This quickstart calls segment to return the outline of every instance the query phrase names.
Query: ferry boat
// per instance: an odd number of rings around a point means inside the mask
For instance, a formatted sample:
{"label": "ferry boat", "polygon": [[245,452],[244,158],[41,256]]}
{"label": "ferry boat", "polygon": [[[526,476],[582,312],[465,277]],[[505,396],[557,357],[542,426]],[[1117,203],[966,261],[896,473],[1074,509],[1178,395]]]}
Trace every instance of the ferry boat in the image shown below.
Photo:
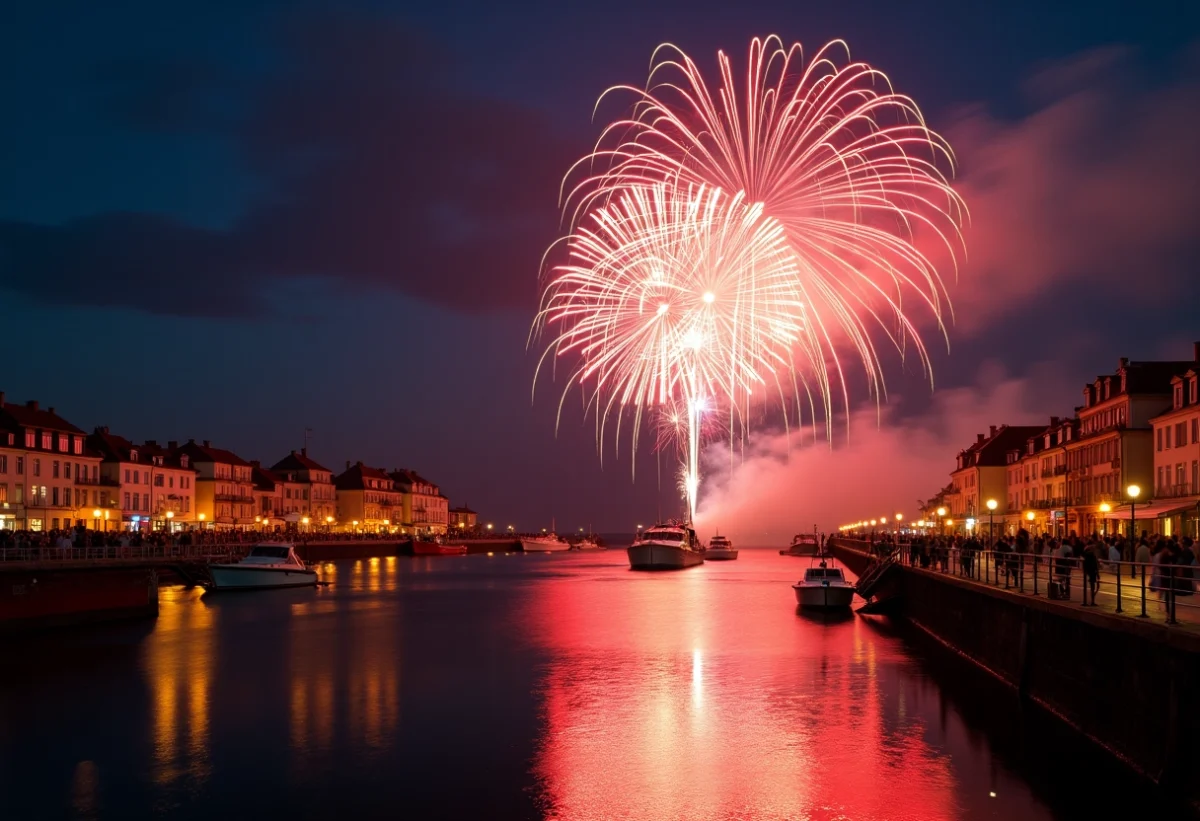
{"label": "ferry boat", "polygon": [[531,537],[520,537],[521,550],[528,553],[539,552],[557,552],[569,550],[571,546],[566,540],[554,533]]}
{"label": "ferry boat", "polygon": [[855,591],[854,586],[846,580],[842,568],[827,563],[823,558],[818,565],[809,567],[805,572],[804,579],[793,585],[798,605],[805,608],[832,609],[850,609]]}
{"label": "ferry boat", "polygon": [[208,566],[209,581],[206,586],[213,591],[315,586],[317,582],[316,571],[308,567],[296,554],[294,546],[288,543],[261,543],[253,546],[246,557],[235,563],[212,564]]}
{"label": "ferry boat", "polygon": [[672,521],[655,525],[640,533],[627,552],[632,570],[668,569],[681,569],[701,564],[704,560],[704,553],[694,530],[690,525]]}
{"label": "ferry boat", "polygon": [[793,556],[814,556],[821,552],[821,546],[818,537],[814,534],[797,534],[793,539],[791,544],[788,549],[779,550],[780,555]]}
{"label": "ferry boat", "polygon": [[727,537],[721,536],[718,534],[710,538],[707,548],[704,552],[704,558],[707,561],[718,560],[733,560],[737,559],[738,551]]}

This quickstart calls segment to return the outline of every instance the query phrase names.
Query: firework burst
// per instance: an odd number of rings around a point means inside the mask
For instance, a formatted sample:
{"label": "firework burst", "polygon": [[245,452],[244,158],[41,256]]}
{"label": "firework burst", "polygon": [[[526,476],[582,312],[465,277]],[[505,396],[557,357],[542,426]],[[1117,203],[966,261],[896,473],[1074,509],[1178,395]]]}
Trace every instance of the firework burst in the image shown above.
{"label": "firework burst", "polygon": [[914,100],[895,92],[884,73],[851,59],[843,42],[830,43],[806,61],[801,47],[770,37],[752,40],[745,78],[738,79],[728,56],[718,53],[719,81],[711,90],[693,59],[669,44],[655,50],[647,87],[617,86],[604,93],[633,96],[631,114],[606,126],[592,152],[571,168],[564,181],[563,204],[572,229],[565,241],[569,262],[550,271],[535,329],[552,337],[541,362],[567,357],[570,387],[581,386],[601,444],[610,421],[632,424],[634,448],[646,413],[660,408],[659,431],[686,432],[684,484],[693,515],[698,484],[697,459],[707,409],[729,414],[731,434],[749,411],[752,398],[808,399],[814,426],[820,413],[832,420],[835,394],[849,404],[847,374],[837,350],[854,350],[877,402],[886,392],[873,334],[881,330],[903,355],[911,345],[929,374],[927,350],[908,307],[922,306],[944,337],[950,302],[928,247],[946,249],[951,268],[957,266],[965,208],[947,180],[954,159],[947,143],[927,127]]}

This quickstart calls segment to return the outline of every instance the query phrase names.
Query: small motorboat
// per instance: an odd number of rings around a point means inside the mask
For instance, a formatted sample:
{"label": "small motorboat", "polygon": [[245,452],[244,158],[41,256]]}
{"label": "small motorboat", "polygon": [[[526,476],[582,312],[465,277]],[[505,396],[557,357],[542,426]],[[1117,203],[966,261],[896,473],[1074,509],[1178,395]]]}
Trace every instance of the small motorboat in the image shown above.
{"label": "small motorboat", "polygon": [[296,554],[294,545],[287,543],[261,543],[253,546],[245,558],[235,563],[209,564],[208,569],[209,581],[205,586],[214,591],[316,586],[318,580],[316,571],[307,566]]}
{"label": "small motorboat", "polygon": [[791,545],[787,548],[779,551],[780,555],[809,557],[817,555],[821,551],[821,547],[818,537],[814,534],[797,534],[793,539]]}
{"label": "small motorboat", "polygon": [[571,546],[566,540],[554,533],[537,536],[520,538],[521,549],[527,553],[538,552],[542,553],[568,551]]}
{"label": "small motorboat", "polygon": [[679,569],[695,566],[704,563],[704,555],[694,530],[690,525],[672,521],[654,526],[642,532],[627,550],[631,568],[636,570]]}
{"label": "small motorboat", "polygon": [[704,553],[705,561],[720,560],[735,560],[738,556],[738,551],[727,537],[718,535],[714,535],[709,541],[707,548]]}
{"label": "small motorboat", "polygon": [[793,585],[798,605],[805,608],[828,609],[850,609],[856,588],[845,577],[842,568],[832,565],[823,559],[818,564],[807,569],[803,580]]}
{"label": "small motorboat", "polygon": [[467,553],[468,549],[466,545],[456,545],[444,544],[441,539],[431,541],[421,540],[414,540],[412,544],[412,555],[419,556],[462,555]]}
{"label": "small motorboat", "polygon": [[588,536],[571,546],[571,550],[601,550],[605,549],[593,536]]}

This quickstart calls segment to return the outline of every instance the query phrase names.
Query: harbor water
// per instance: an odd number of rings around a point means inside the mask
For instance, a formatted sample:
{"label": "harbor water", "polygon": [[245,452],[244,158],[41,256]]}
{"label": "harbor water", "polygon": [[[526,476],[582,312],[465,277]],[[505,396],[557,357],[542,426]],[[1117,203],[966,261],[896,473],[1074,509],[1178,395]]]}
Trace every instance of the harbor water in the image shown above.
{"label": "harbor water", "polygon": [[1057,819],[1157,813],[1155,791],[1055,721],[1019,705],[1011,693],[959,659],[878,617],[798,613],[792,587],[810,561],[752,548],[735,560],[671,573],[633,573],[622,550],[564,554],[365,559],[322,564],[327,587],[218,595],[164,587],[158,620],[50,634],[6,646],[0,673],[0,805],[4,819],[195,819],[267,817],[303,819],[560,819],[564,821],[714,819]]}

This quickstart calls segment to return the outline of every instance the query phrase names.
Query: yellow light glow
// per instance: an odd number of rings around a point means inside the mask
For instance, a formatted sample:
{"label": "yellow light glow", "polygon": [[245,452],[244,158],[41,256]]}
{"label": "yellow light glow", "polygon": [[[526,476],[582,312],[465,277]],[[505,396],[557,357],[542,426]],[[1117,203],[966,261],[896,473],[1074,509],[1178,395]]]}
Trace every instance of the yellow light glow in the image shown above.
{"label": "yellow light glow", "polygon": [[870,520],[870,525],[874,526],[877,524],[877,520],[875,519]]}
{"label": "yellow light glow", "polygon": [[256,523],[260,522],[262,521],[262,517],[260,516],[256,516],[255,519]]}
{"label": "yellow light glow", "polygon": [[302,517],[301,522],[302,524],[307,525],[311,522],[310,521],[309,517],[305,516],[306,517]]}
{"label": "yellow light glow", "polygon": [[383,522],[384,526],[390,526],[391,523],[390,520],[386,519]]}
{"label": "yellow light glow", "polygon": [[331,516],[327,516],[325,520],[327,524],[331,524],[334,520],[335,519]]}
{"label": "yellow light glow", "polygon": [[198,515],[199,521],[203,522],[206,518],[206,514],[205,513],[201,513]]}
{"label": "yellow light glow", "polygon": [[1107,513],[1111,511],[1111,505],[1106,502],[1102,502],[1099,506],[1099,511],[1103,513]]}
{"label": "yellow light glow", "polygon": [[1033,511],[1030,511],[1026,513],[1026,519],[1031,522],[1035,519],[1035,515]]}
{"label": "yellow light glow", "polygon": [[101,515],[101,511],[99,509],[95,509],[94,511],[93,509],[93,516],[98,519]]}
{"label": "yellow light glow", "polygon": [[997,509],[998,505],[997,501],[994,499],[987,499],[986,506],[989,511],[993,511]]}
{"label": "yellow light glow", "polygon": [[936,512],[939,517],[944,517],[946,514],[946,509],[943,507],[938,507]]}
{"label": "yellow light glow", "polygon": [[1140,495],[1140,485],[1132,484],[1127,487],[1126,492],[1129,497],[1135,499]]}
{"label": "yellow light glow", "polygon": [[901,513],[896,513],[895,516],[896,521],[899,522],[903,520],[903,514]]}
{"label": "yellow light glow", "polygon": [[946,519],[944,523],[948,526],[953,526],[954,524],[954,520],[952,519]]}
{"label": "yellow light glow", "polygon": [[174,516],[174,512],[172,511],[167,511],[165,515],[167,519],[172,519]]}
{"label": "yellow light glow", "polygon": [[359,526],[359,522],[358,520],[354,520],[353,519],[352,524],[354,527],[358,527]]}

